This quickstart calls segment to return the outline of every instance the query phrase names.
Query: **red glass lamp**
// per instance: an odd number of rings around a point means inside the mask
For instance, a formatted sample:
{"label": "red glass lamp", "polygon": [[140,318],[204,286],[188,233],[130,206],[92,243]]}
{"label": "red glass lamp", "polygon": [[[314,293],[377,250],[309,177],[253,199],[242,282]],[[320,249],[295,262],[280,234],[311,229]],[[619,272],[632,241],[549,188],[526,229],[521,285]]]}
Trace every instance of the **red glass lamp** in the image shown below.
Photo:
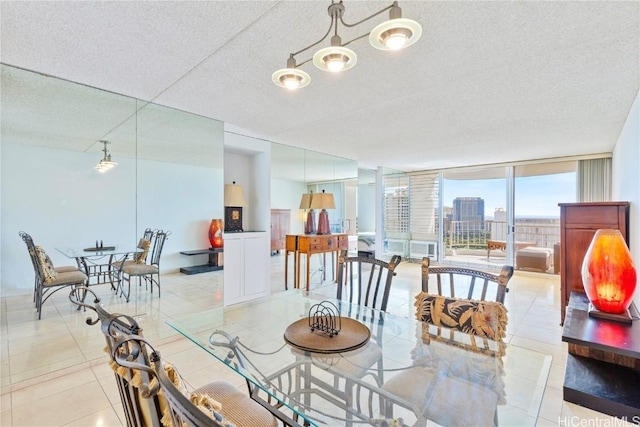
{"label": "red glass lamp", "polygon": [[223,248],[223,238],[222,234],[223,230],[223,219],[212,219],[210,224],[209,231],[208,235],[211,248]]}
{"label": "red glass lamp", "polygon": [[591,316],[615,319],[616,315],[620,315],[620,321],[630,317],[628,310],[633,298],[637,282],[636,272],[630,252],[620,231],[611,229],[601,229],[596,232],[583,260],[582,271],[582,278],[585,291],[594,309],[589,311]]}

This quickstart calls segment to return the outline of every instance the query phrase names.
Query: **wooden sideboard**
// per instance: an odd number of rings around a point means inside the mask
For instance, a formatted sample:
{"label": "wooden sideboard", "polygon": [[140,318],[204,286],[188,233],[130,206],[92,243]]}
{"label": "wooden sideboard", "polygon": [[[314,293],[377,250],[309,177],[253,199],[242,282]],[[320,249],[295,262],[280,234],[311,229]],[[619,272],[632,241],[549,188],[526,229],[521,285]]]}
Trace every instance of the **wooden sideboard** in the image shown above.
{"label": "wooden sideboard", "polygon": [[[327,235],[286,235],[286,258],[289,252],[294,252],[294,288],[300,287],[300,259],[302,254],[306,255],[306,260],[305,267],[306,273],[305,278],[306,290],[309,291],[310,275],[310,259],[311,255],[316,254],[336,253],[336,261],[339,250],[348,250],[348,238],[347,234],[331,234]],[[286,285],[286,278],[288,274],[287,267],[285,265],[285,287]],[[323,278],[325,278],[326,268],[323,272]],[[332,265],[332,270],[338,266]],[[323,266],[327,263],[323,261]]]}
{"label": "wooden sideboard", "polygon": [[629,202],[591,202],[587,203],[560,203],[561,213],[560,220],[560,236],[561,246],[560,250],[561,294],[561,325],[564,321],[566,310],[571,293],[575,291],[584,292],[581,274],[582,263],[587,250],[595,233],[599,229],[618,229],[629,245]]}

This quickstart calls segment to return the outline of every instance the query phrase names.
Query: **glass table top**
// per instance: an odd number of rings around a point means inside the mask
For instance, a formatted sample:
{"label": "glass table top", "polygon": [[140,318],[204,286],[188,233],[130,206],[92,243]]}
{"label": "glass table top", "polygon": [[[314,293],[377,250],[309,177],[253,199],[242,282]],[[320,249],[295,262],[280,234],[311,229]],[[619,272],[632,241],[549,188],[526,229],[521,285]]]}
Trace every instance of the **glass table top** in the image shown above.
{"label": "glass table top", "polygon": [[89,246],[68,246],[54,247],[58,252],[69,258],[75,258],[98,257],[116,255],[130,254],[140,252],[143,250],[139,248],[125,245],[105,245],[101,250],[97,250],[93,247]]}
{"label": "glass table top", "polygon": [[[427,420],[443,425],[535,424],[551,364],[551,356],[515,346],[503,344],[409,319],[295,290],[290,290],[245,303],[173,319],[167,322],[174,329],[247,380],[251,396],[255,399],[278,409],[285,421],[292,425],[380,425],[382,420],[401,417],[407,425],[426,425]],[[285,331],[291,324],[307,317],[312,307],[327,299],[338,307],[341,316],[355,319],[370,330],[371,338],[363,347],[347,352],[327,354],[305,351],[288,344],[284,338]],[[332,339],[325,334],[318,342]]]}

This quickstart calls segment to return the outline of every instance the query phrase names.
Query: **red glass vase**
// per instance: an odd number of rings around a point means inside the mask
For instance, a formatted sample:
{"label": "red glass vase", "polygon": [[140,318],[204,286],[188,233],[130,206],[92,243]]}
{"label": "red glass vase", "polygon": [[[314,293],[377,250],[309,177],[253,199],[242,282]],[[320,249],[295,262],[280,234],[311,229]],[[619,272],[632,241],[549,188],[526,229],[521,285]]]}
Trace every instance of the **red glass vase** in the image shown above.
{"label": "red glass vase", "polygon": [[631,255],[622,235],[618,230],[606,229],[601,229],[596,232],[583,260],[582,271],[582,278],[585,291],[593,306],[602,312],[616,314],[624,313],[631,303],[633,298],[637,279],[636,272]]}
{"label": "red glass vase", "polygon": [[223,239],[222,235],[223,229],[223,219],[212,219],[210,224],[209,231],[209,241],[212,248],[223,248]]}

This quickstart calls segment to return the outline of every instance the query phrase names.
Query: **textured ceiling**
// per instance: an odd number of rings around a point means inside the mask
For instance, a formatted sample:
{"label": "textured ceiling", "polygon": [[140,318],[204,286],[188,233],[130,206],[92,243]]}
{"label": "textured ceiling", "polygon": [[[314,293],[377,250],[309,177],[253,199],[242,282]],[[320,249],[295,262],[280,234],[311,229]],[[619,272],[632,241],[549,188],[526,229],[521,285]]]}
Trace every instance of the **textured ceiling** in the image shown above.
{"label": "textured ceiling", "polygon": [[[1,1],[1,62],[222,120],[240,132],[277,142],[359,160],[361,166],[382,166],[402,170],[417,170],[608,152],[612,150],[640,84],[640,2],[461,2],[400,1],[404,16],[423,24],[422,40],[403,51],[392,53],[377,51],[364,39],[349,45],[358,55],[358,65],[339,76],[322,72],[309,63],[300,67],[312,76],[311,86],[291,93],[271,83],[272,72],[285,66],[288,54],[318,40],[328,27],[327,1],[69,2]],[[352,23],[386,6],[391,2],[345,1],[345,20]],[[366,24],[353,31],[339,30],[345,41],[371,29]],[[299,55],[299,63],[309,58],[311,53]]]}

